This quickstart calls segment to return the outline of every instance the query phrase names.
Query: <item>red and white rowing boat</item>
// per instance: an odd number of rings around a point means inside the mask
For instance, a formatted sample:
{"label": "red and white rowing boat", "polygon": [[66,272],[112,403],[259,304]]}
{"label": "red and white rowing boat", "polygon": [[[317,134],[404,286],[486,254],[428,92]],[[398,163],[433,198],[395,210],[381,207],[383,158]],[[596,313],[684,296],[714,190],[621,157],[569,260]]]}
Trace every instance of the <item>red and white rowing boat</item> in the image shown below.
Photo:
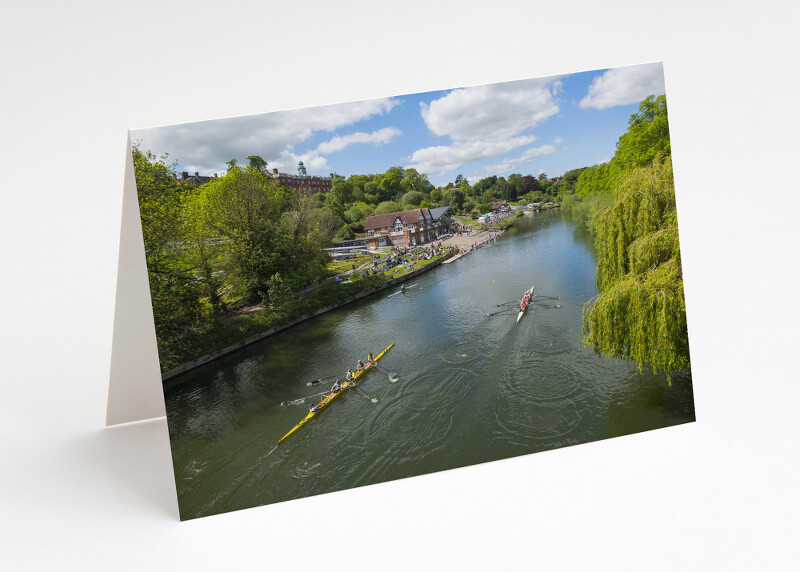
{"label": "red and white rowing boat", "polygon": [[532,285],[530,289],[526,292],[522,299],[520,303],[520,310],[517,318],[516,323],[519,323],[528,306],[532,304],[533,300],[534,285]]}

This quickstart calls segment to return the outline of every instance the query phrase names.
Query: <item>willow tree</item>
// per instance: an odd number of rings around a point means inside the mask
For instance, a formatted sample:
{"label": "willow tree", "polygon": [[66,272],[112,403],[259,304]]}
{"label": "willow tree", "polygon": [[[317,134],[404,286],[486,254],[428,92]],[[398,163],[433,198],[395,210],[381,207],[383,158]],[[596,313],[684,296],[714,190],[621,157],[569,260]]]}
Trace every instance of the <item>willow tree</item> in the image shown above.
{"label": "willow tree", "polygon": [[649,166],[633,170],[621,178],[613,205],[595,214],[592,222],[598,254],[598,263],[596,279],[599,294],[584,306],[584,331],[586,344],[608,356],[625,358],[636,364],[640,371],[647,365],[658,373],[690,368],[684,292],[671,159],[656,158]]}

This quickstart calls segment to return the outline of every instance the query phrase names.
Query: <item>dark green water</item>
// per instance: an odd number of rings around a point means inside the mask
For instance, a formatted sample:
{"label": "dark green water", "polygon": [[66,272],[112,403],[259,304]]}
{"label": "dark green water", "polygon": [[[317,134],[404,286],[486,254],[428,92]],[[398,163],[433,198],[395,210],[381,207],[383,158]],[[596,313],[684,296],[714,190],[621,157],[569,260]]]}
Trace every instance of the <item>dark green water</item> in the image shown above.
{"label": "dark green water", "polygon": [[[599,357],[582,345],[581,313],[584,303],[596,294],[594,279],[596,262],[585,235],[556,210],[533,217],[525,216],[500,239],[466,257],[422,275],[408,293],[389,296],[389,292],[306,323],[196,373],[191,381],[166,391],[168,419],[181,516],[186,519],[292,499],[619,436],[694,421],[691,376],[673,377],[671,387],[664,376],[641,373],[625,362]],[[399,375],[394,384],[383,371],[369,371],[360,386],[376,403],[353,391],[346,393],[269,454],[278,440],[306,415],[311,399],[303,405],[281,407],[280,403],[330,388],[331,382],[307,387],[308,381],[340,374],[371,352],[377,354],[394,341],[395,345],[379,363]],[[516,312],[487,317],[499,303],[518,301],[533,283],[537,294],[561,297],[557,300],[539,300],[515,326]]]}

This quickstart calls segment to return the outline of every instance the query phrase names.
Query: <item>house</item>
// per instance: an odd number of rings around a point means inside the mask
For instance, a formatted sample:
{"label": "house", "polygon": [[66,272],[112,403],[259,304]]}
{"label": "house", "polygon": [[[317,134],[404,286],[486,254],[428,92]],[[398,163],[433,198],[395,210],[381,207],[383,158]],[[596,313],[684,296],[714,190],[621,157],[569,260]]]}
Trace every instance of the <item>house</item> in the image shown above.
{"label": "house", "polygon": [[434,220],[431,210],[427,208],[422,208],[371,216],[366,219],[364,227],[367,242],[370,247],[390,246],[411,247],[424,244],[437,239],[442,234],[442,226],[440,222]]}
{"label": "house", "polygon": [[439,235],[447,233],[451,230],[451,224],[453,219],[448,216],[452,212],[449,206],[432,208],[430,210],[434,225],[438,223],[440,232]]}
{"label": "house", "polygon": [[310,196],[317,193],[329,193],[332,187],[333,176],[332,172],[329,177],[308,176],[303,161],[298,161],[298,174],[280,173],[277,169],[273,168],[273,177],[278,184],[284,185],[295,189],[305,196]]}
{"label": "house", "polygon": [[508,205],[505,200],[496,201],[491,203],[491,207],[490,208],[491,212],[506,211],[508,210]]}

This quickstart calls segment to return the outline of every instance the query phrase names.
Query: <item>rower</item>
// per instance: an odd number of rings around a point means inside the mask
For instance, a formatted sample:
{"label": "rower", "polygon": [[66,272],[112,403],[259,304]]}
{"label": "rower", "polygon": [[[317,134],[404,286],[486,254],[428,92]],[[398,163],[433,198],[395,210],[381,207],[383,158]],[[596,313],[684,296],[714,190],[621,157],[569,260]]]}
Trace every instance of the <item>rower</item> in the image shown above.
{"label": "rower", "polygon": [[311,406],[310,411],[312,413],[313,413],[319,410],[322,407],[323,401]]}
{"label": "rower", "polygon": [[342,388],[340,380],[337,379],[331,389],[331,394],[333,394],[341,390]]}
{"label": "rower", "polygon": [[372,362],[374,363],[376,361],[374,356],[371,352],[369,353],[368,354],[368,362]]}
{"label": "rower", "polygon": [[345,373],[345,378],[347,383],[352,382],[353,378],[353,374],[351,370],[349,368]]}
{"label": "rower", "polygon": [[362,370],[366,367],[364,363],[360,360],[359,359],[357,366],[357,371],[361,371]]}

